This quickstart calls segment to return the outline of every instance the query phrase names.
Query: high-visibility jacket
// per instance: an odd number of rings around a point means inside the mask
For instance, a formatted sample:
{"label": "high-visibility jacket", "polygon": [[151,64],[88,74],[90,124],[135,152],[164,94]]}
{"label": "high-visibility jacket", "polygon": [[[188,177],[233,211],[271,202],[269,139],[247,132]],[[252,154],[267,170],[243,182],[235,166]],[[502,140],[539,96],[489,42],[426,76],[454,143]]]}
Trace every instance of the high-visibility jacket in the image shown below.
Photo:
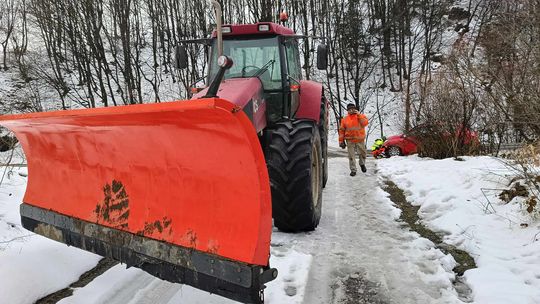
{"label": "high-visibility jacket", "polygon": [[363,114],[349,114],[344,118],[342,119],[339,131],[339,140],[340,144],[346,140],[353,143],[363,142],[365,138],[365,128],[368,124],[368,118]]}
{"label": "high-visibility jacket", "polygon": [[384,142],[382,139],[376,139],[373,145],[372,146],[372,151],[374,151],[378,149],[383,146]]}

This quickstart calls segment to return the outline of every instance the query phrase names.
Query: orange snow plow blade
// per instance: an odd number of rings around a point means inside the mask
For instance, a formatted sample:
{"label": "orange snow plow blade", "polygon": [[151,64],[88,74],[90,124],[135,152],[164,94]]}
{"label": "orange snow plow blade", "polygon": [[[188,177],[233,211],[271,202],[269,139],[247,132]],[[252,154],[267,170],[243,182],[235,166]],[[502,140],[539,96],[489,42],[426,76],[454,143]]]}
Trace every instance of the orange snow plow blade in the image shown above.
{"label": "orange snow plow blade", "polygon": [[264,284],[276,277],[277,271],[268,266],[271,230],[271,204],[269,180],[263,153],[253,126],[245,114],[231,103],[220,99],[200,99],[191,101],[3,116],[0,123],[14,132],[21,143],[28,161],[28,184],[21,208],[22,223],[25,228],[55,240],[112,258],[147,271],[160,278],[189,285],[245,303],[260,303]]}

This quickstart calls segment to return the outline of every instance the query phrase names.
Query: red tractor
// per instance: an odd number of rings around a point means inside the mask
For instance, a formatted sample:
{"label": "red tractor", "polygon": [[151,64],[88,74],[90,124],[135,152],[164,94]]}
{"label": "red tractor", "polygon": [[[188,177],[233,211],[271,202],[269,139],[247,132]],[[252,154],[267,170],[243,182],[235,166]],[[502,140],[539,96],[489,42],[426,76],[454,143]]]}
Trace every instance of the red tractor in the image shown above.
{"label": "red tractor", "polygon": [[[243,110],[254,126],[264,152],[271,185],[274,225],[284,231],[307,231],[315,229],[319,221],[321,210],[322,188],[325,184],[328,176],[327,159],[327,105],[323,95],[322,84],[302,79],[298,45],[298,40],[306,37],[295,35],[292,30],[274,23],[258,23],[247,25],[226,25],[222,27],[223,42],[216,38],[218,33],[213,32],[213,38],[204,42],[211,45],[208,74],[211,81],[206,88],[194,95],[192,99],[218,97],[230,101]],[[177,67],[184,68],[188,66],[187,50],[181,45],[176,54]],[[318,68],[326,69],[326,46],[318,45]],[[218,54],[220,42],[225,56]]]}
{"label": "red tractor", "polygon": [[[277,276],[277,270],[269,267],[272,216],[277,229],[288,231],[306,231],[316,229],[321,215],[322,189],[327,179],[327,105],[321,84],[301,79],[298,39],[306,38],[279,24],[263,22],[257,24],[220,26],[206,42],[211,45],[208,87],[186,101],[5,116],[0,117],[0,124],[9,128],[16,134],[27,156],[29,175],[27,190],[21,206],[21,222],[26,229],[58,241],[96,253],[142,269],[157,277],[173,282],[186,284],[245,303],[263,303],[264,284]],[[187,68],[186,48],[179,46],[175,55],[178,68]],[[318,45],[317,68],[326,69],[326,46]]]}

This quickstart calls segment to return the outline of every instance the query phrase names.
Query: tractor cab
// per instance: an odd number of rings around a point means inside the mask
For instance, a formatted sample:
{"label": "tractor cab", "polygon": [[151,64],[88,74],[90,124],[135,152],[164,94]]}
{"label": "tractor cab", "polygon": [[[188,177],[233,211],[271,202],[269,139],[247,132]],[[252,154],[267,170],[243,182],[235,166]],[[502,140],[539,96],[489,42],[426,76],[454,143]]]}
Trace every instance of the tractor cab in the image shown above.
{"label": "tractor cab", "polygon": [[[223,39],[222,46],[222,54],[230,58],[233,62],[232,66],[224,73],[223,78],[225,82],[230,79],[249,78],[258,78],[261,83],[263,92],[262,96],[266,103],[266,120],[272,123],[278,121],[284,117],[293,117],[298,110],[300,103],[299,89],[302,76],[298,40],[307,37],[295,34],[292,30],[281,25],[273,23],[262,22],[254,24],[234,25],[224,25],[221,29]],[[208,78],[207,87],[215,79],[219,70],[218,59],[220,55],[219,40],[215,30],[211,39],[205,41],[211,46],[209,59]],[[320,45],[317,54],[317,68],[326,70],[326,46]],[[187,67],[187,55],[179,59],[186,62],[182,67]],[[188,55],[184,49],[181,53]]]}

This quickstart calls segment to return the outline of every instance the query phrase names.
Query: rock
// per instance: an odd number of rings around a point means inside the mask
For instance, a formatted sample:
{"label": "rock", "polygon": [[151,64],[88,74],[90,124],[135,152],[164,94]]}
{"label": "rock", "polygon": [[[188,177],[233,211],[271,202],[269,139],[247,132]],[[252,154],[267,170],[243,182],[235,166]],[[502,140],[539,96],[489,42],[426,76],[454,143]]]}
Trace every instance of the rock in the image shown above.
{"label": "rock", "polygon": [[452,7],[450,10],[448,17],[448,19],[453,20],[461,20],[468,19],[471,15],[471,13],[465,9],[460,7]]}

